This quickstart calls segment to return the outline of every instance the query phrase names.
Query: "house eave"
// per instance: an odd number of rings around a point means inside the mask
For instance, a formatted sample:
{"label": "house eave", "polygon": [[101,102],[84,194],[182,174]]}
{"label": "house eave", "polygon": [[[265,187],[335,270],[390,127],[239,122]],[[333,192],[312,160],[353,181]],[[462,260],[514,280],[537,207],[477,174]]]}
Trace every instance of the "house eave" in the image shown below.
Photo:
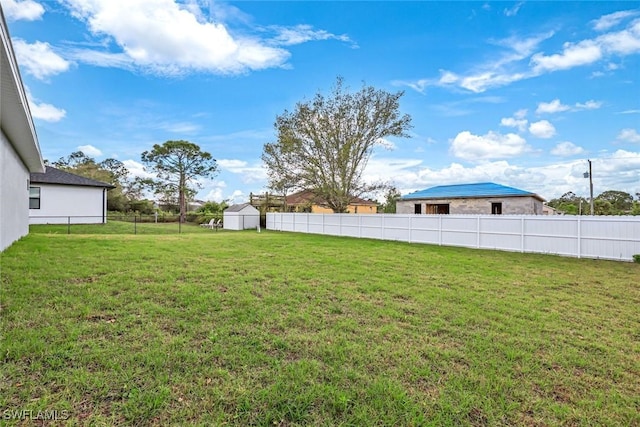
{"label": "house eave", "polygon": [[0,52],[0,129],[10,142],[29,172],[43,173],[45,169],[40,148],[38,141],[25,90],[22,81],[8,31],[4,15],[0,8],[0,37],[2,44]]}
{"label": "house eave", "polygon": [[399,199],[399,200],[404,201],[409,201],[422,200],[426,201],[431,200],[439,200],[462,199],[474,199],[485,198],[490,199],[505,198],[528,197],[532,197],[542,202],[546,201],[542,197],[534,193],[529,194],[503,195],[481,195],[459,196],[448,196],[428,197],[421,196],[412,197],[406,196]]}

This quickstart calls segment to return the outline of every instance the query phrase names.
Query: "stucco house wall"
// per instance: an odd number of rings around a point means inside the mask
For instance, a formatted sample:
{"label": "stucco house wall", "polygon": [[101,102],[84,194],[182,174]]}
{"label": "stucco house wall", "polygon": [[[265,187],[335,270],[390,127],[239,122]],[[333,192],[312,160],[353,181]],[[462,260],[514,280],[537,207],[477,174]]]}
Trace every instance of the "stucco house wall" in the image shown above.
{"label": "stucco house wall", "polygon": [[48,184],[40,183],[32,183],[31,187],[40,188],[40,209],[29,209],[29,224],[65,224],[69,223],[76,224],[93,224],[106,223],[106,188]]}
{"label": "stucco house wall", "polygon": [[427,204],[449,204],[450,214],[492,214],[492,203],[502,203],[502,215],[532,214],[540,216],[543,212],[543,202],[533,197],[527,196],[519,196],[517,197],[504,197],[464,198],[451,198],[420,200],[421,199],[407,200],[398,200],[396,206],[396,212],[399,214],[415,214],[415,204],[421,204],[421,213],[427,213]]}
{"label": "stucco house wall", "polygon": [[[306,212],[324,214],[330,214],[334,213],[323,201],[312,192],[308,190],[302,190],[286,197],[287,210],[290,212]],[[377,204],[373,202],[356,197],[347,207],[346,213],[369,214],[373,214],[377,213]]]}
{"label": "stucco house wall", "polygon": [[[347,206],[347,213],[368,214],[373,214],[377,213],[377,205],[361,205],[351,204]],[[314,204],[311,207],[311,213],[332,214],[334,213],[332,209],[318,205]],[[291,207],[297,212],[301,212],[304,210]]]}
{"label": "stucco house wall", "polygon": [[18,156],[3,131],[0,135],[1,142],[0,147],[0,251],[8,247],[11,243],[28,234],[29,229],[28,206],[29,171]]}

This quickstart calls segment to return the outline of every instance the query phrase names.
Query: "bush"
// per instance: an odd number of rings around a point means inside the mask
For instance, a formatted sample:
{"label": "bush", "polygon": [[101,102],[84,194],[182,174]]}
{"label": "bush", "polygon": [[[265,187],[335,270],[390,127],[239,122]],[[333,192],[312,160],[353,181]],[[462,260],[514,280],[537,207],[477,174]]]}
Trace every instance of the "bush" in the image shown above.
{"label": "bush", "polygon": [[635,263],[640,263],[640,254],[635,254],[634,256],[633,254],[633,259]]}

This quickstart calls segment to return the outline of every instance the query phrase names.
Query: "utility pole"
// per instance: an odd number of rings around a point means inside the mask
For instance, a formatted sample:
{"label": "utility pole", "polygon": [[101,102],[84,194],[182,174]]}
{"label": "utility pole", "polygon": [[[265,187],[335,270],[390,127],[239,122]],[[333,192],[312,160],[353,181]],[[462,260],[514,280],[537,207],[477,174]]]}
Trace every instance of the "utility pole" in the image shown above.
{"label": "utility pole", "polygon": [[590,215],[593,216],[594,214],[594,208],[593,189],[592,168],[592,164],[591,160],[588,159],[589,170],[588,175],[589,173],[590,185]]}

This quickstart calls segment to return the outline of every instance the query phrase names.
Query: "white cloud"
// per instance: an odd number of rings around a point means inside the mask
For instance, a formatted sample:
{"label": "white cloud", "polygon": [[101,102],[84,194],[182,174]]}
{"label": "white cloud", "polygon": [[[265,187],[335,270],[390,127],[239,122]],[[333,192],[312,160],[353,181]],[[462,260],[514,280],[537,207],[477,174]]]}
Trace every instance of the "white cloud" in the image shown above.
{"label": "white cloud", "polygon": [[584,149],[581,147],[577,146],[571,142],[567,141],[558,144],[551,150],[551,154],[562,157],[567,157],[583,153]]}
{"label": "white cloud", "polygon": [[420,79],[416,81],[395,81],[394,84],[401,86],[407,86],[421,93],[429,86],[439,86],[443,87],[456,86],[477,93],[483,92],[491,88],[504,86],[517,81],[529,78],[534,75],[530,70],[514,71],[514,66],[519,62],[529,57],[543,41],[553,36],[553,31],[526,38],[511,37],[500,40],[492,40],[491,43],[502,48],[502,52],[496,59],[480,65],[463,75],[446,70],[440,70],[440,78],[432,79]]}
{"label": "white cloud", "polygon": [[559,99],[555,99],[548,103],[543,102],[539,103],[536,112],[537,114],[548,113],[550,114],[569,110],[570,106],[562,104]]}
{"label": "white cloud", "polygon": [[612,32],[603,34],[594,39],[588,39],[575,43],[565,43],[562,52],[558,54],[546,55],[539,53],[532,56],[531,61],[534,66],[534,71],[538,73],[549,72],[567,69],[583,65],[589,65],[609,55],[620,55],[622,56],[640,52],[640,19],[636,19],[626,29],[616,32]]}
{"label": "white cloud", "polygon": [[100,156],[102,155],[102,151],[95,147],[91,145],[84,145],[76,147],[85,154],[91,157],[95,157]]}
{"label": "white cloud", "polygon": [[227,184],[223,181],[212,181],[205,185],[204,191],[207,194],[204,196],[204,200],[209,201],[214,201],[219,203],[225,200],[224,194],[225,188],[226,190]]}
{"label": "white cloud", "polygon": [[525,117],[526,117],[528,110],[526,109],[520,109],[513,114],[514,117],[502,118],[500,124],[501,126],[517,128],[520,132],[524,132],[527,129],[528,121]]}
{"label": "white cloud", "polygon": [[158,127],[169,132],[183,134],[191,134],[195,133],[201,129],[201,126],[193,123],[187,122],[177,122],[173,123],[163,123]]}
{"label": "white cloud", "polygon": [[49,122],[57,122],[63,119],[66,115],[66,110],[58,108],[50,104],[44,103],[39,103],[36,99],[32,98],[30,93],[27,89],[27,96],[30,110],[31,114],[34,119],[38,119]]}
{"label": "white cloud", "polygon": [[25,71],[41,81],[51,76],[67,71],[71,64],[66,60],[52,50],[51,46],[47,43],[38,41],[32,44],[27,43],[21,39],[14,39],[13,44],[18,62]]}
{"label": "white cloud", "polygon": [[[206,15],[201,8],[202,2],[170,0],[138,0],[134,2],[122,0],[60,0],[70,9],[73,16],[86,23],[93,35],[99,38],[104,50],[76,48],[68,50],[68,55],[76,60],[99,66],[133,69],[157,75],[176,76],[199,72],[228,75],[275,67],[285,67],[291,53],[282,47],[313,41],[336,39],[356,47],[356,43],[346,35],[338,35],[306,25],[287,27],[275,26],[263,28],[252,28],[244,32],[232,33],[225,21],[229,20],[248,25],[250,20],[236,8],[216,2],[208,2],[210,12]],[[275,34],[271,39],[265,34]],[[257,33],[261,36],[253,36],[251,32]]]}
{"label": "white cloud", "polygon": [[590,64],[602,58],[603,54],[601,46],[593,40],[585,40],[578,43],[565,43],[561,54],[555,54],[546,56],[540,52],[532,56],[531,61],[534,65],[534,71],[538,73],[548,72],[562,70],[572,68],[577,66]]}
{"label": "white cloud", "polygon": [[629,128],[628,128],[621,130],[617,137],[617,140],[627,142],[636,143],[640,143],[640,135],[637,130]]}
{"label": "white cloud", "polygon": [[527,129],[526,128],[528,123],[528,120],[524,119],[519,119],[512,117],[508,118],[502,118],[500,124],[501,126],[518,128],[519,131],[522,132]]}
{"label": "white cloud", "polygon": [[627,11],[620,11],[605,15],[596,20],[592,21],[594,29],[598,31],[602,31],[607,30],[619,24],[623,20],[629,17],[638,15],[638,11],[629,10]]}
{"label": "white cloud", "polygon": [[589,110],[598,109],[602,106],[602,102],[600,101],[589,100],[584,103],[577,103],[575,104],[575,108],[581,110]]}
{"label": "white cloud", "polygon": [[122,161],[123,164],[127,169],[132,177],[149,178],[155,178],[155,175],[150,173],[146,171],[143,164],[137,161],[131,159],[127,159]]}
{"label": "white cloud", "polygon": [[551,114],[561,112],[568,111],[591,110],[600,108],[602,105],[602,101],[589,100],[584,103],[576,103],[573,107],[569,105],[562,104],[559,99],[555,99],[548,103],[543,102],[539,103],[535,113],[540,114]]}
{"label": "white cloud", "polygon": [[186,8],[172,0],[117,1],[113,0],[64,0],[64,4],[70,9],[74,17],[86,23],[92,33],[99,37],[105,37],[118,52],[101,52],[78,50],[72,52],[77,58],[89,61],[93,59],[95,64],[136,68],[151,73],[163,75],[179,75],[191,72],[208,72],[220,74],[231,74],[274,67],[282,66],[290,55],[288,51],[268,45],[256,38],[244,36],[233,36],[223,24],[202,21],[199,13],[193,13],[195,3],[191,2]]}
{"label": "white cloud", "polygon": [[232,159],[222,159],[217,161],[218,165],[222,168],[232,173],[240,175],[243,182],[246,183],[258,183],[268,180],[267,172],[262,165],[250,165],[247,161]]}
{"label": "white cloud", "polygon": [[508,17],[514,16],[518,13],[520,9],[524,4],[523,0],[522,2],[519,2],[515,5],[513,7],[504,9],[504,15]]}
{"label": "white cloud", "polygon": [[287,27],[273,26],[269,28],[277,33],[277,36],[271,40],[275,45],[286,46],[295,45],[311,41],[324,40],[329,40],[333,39],[348,43],[354,48],[359,47],[346,35],[336,35],[323,30],[317,30],[312,27],[313,26],[301,24],[293,27]]}
{"label": "white cloud", "polygon": [[536,137],[546,139],[553,137],[556,133],[556,129],[549,121],[545,120],[540,121],[531,123],[529,127],[529,132]]}
{"label": "white cloud", "polygon": [[[550,32],[527,38],[512,37],[490,42],[505,49],[502,53],[493,60],[477,66],[464,73],[458,73],[446,70],[440,70],[441,78],[421,79],[414,81],[395,81],[396,85],[407,86],[422,93],[430,86],[457,87],[478,93],[497,87],[505,86],[518,81],[539,76],[543,74],[592,64],[603,59],[607,60],[607,70],[611,72],[620,67],[610,60],[612,56],[625,56],[640,52],[640,19],[636,19],[623,29],[602,34],[594,38],[564,43],[561,52],[548,55],[542,52],[534,53],[542,42],[552,37],[554,33]],[[602,20],[597,27],[603,29],[609,28],[621,21],[623,17],[615,14],[607,18],[602,16]],[[605,73],[596,71],[592,75],[596,77]],[[640,14],[636,11],[624,17]]]}
{"label": "white cloud", "polygon": [[528,110],[526,109],[520,109],[514,113],[514,117],[518,119],[522,119],[526,117]]}
{"label": "white cloud", "polygon": [[43,6],[37,2],[32,0],[1,0],[2,8],[8,21],[26,20],[31,21],[41,19],[45,11]]}
{"label": "white cloud", "polygon": [[396,144],[388,140],[383,138],[379,138],[376,142],[386,150],[391,151],[393,151],[397,149],[397,148]]}
{"label": "white cloud", "polygon": [[488,132],[485,136],[475,135],[468,131],[463,131],[458,134],[451,143],[450,150],[451,154],[456,157],[470,161],[479,161],[491,159],[514,157],[522,154],[530,149],[525,140],[519,135],[512,133],[504,135],[494,132]]}

